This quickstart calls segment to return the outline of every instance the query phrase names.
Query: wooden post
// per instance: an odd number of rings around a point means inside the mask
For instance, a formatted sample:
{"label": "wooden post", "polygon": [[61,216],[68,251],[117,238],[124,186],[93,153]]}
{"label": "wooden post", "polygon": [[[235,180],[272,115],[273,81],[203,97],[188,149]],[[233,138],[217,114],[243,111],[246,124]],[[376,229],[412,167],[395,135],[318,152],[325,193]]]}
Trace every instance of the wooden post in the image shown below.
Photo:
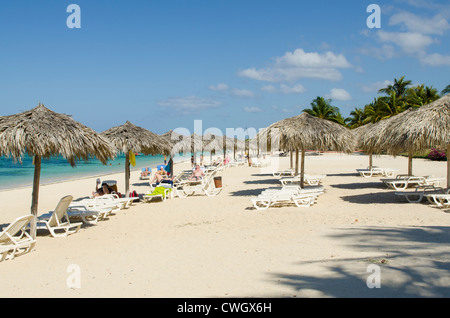
{"label": "wooden post", "polygon": [[290,152],[290,169],[293,169],[294,165],[293,164],[293,153],[291,149]]}
{"label": "wooden post", "polygon": [[413,155],[410,151],[408,154],[408,176],[412,176],[413,175],[412,172]]}
{"label": "wooden post", "polygon": [[34,172],[33,186],[32,195],[31,214],[35,216],[34,220],[31,222],[30,233],[33,238],[36,238],[37,226],[36,220],[38,211],[38,205],[39,189],[40,179],[41,161],[41,157],[37,155],[35,155],[33,159],[35,167]]}
{"label": "wooden post", "polygon": [[301,155],[301,171],[300,186],[303,190],[304,186],[304,182],[305,164],[305,151],[302,144]]}
{"label": "wooden post", "polygon": [[447,158],[447,189],[450,189],[450,144],[447,145],[447,150],[446,154]]}
{"label": "wooden post", "polygon": [[299,151],[298,147],[295,151],[296,158],[295,167],[295,175],[296,177],[299,173]]}
{"label": "wooden post", "polygon": [[126,197],[129,197],[129,187],[130,171],[130,167],[129,152],[130,151],[126,150],[125,157],[125,193]]}

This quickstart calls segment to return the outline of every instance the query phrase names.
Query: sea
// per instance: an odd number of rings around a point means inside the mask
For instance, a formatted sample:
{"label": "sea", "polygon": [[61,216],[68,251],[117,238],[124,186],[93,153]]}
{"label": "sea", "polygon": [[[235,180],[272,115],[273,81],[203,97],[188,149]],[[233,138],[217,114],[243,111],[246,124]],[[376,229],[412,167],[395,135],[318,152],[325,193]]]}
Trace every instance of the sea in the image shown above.
{"label": "sea", "polygon": [[[71,166],[66,159],[61,156],[42,159],[41,165],[40,184],[49,184],[58,182],[105,175],[115,173],[124,172],[125,160],[125,154],[119,154],[105,165],[101,163],[98,159],[92,158],[87,161],[78,161],[75,167]],[[6,157],[0,157],[0,191],[32,186],[34,174],[34,167],[32,157],[25,155],[22,159],[22,163]],[[140,170],[147,167],[152,169],[156,169],[158,165],[164,164],[164,155],[147,156],[139,154],[135,156],[136,160],[135,166],[130,166],[130,170]],[[191,154],[186,154],[182,155],[177,155],[173,157],[174,163],[190,160]],[[169,159],[167,156],[167,163]]]}

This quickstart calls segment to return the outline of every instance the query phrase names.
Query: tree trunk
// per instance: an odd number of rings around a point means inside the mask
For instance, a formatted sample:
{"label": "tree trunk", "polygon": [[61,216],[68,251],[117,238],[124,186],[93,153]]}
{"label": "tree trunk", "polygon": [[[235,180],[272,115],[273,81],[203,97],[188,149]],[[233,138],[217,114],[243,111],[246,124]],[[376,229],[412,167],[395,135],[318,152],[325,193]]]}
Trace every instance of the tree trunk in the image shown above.
{"label": "tree trunk", "polygon": [[34,172],[33,186],[32,195],[31,214],[35,216],[30,228],[30,233],[33,238],[36,238],[37,226],[36,218],[37,218],[38,211],[38,207],[39,187],[40,181],[41,161],[41,157],[36,155],[35,155],[33,159],[35,167]]}

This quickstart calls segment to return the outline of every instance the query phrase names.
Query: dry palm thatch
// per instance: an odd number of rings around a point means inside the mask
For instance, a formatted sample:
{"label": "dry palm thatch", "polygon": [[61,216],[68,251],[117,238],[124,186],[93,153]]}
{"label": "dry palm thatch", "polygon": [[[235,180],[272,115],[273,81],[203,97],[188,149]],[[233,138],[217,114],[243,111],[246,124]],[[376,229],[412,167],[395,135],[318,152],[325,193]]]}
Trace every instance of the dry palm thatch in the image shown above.
{"label": "dry palm thatch", "polygon": [[128,121],[126,123],[120,126],[113,127],[100,134],[110,140],[117,150],[125,153],[125,192],[127,196],[129,192],[129,180],[130,176],[129,157],[129,152],[135,153],[139,152],[145,155],[155,155],[160,154],[169,155],[171,151],[171,145],[167,140],[148,130],[133,124]]}
{"label": "dry palm thatch", "polygon": [[169,131],[161,135],[160,136],[170,143],[172,147],[179,142],[183,140],[185,136],[178,133],[172,130],[169,130]]}
{"label": "dry palm thatch", "polygon": [[[396,155],[403,152],[408,152],[411,160],[413,153],[434,147],[436,148],[447,149],[447,159],[450,152],[450,95],[446,95],[440,99],[416,109],[405,112],[390,118],[389,124],[382,132],[383,136],[378,144],[378,149],[386,149],[389,154]],[[450,187],[450,167],[449,160],[447,160],[448,164],[447,181],[447,187]],[[410,175],[412,171],[412,165],[410,162],[409,167]]]}
{"label": "dry palm thatch", "polygon": [[[13,158],[20,161],[22,156],[26,154],[33,157],[35,166],[32,197],[31,214],[37,216],[41,159],[61,155],[74,167],[78,160],[87,160],[91,157],[95,156],[104,164],[115,156],[115,151],[113,147],[106,138],[104,138],[91,129],[74,120],[68,115],[55,113],[47,108],[40,103],[36,108],[14,115],[0,117],[0,155]],[[31,232],[35,236],[35,223]]]}
{"label": "dry palm thatch", "polygon": [[185,152],[190,152],[194,154],[195,154],[203,149],[203,143],[202,136],[196,134],[192,134],[188,136],[184,136],[177,141],[173,144],[172,153]]}
{"label": "dry palm thatch", "polygon": [[354,152],[355,144],[354,134],[350,130],[343,126],[333,122],[312,116],[306,113],[302,114],[279,121],[262,130],[258,133],[260,144],[269,143],[268,139],[270,138],[270,144],[274,145],[278,144],[280,149],[292,151],[296,151],[296,163],[295,174],[298,174],[298,154],[301,150],[301,187],[303,187],[304,175],[304,158],[306,150],[317,150],[324,151],[331,150],[348,153]]}

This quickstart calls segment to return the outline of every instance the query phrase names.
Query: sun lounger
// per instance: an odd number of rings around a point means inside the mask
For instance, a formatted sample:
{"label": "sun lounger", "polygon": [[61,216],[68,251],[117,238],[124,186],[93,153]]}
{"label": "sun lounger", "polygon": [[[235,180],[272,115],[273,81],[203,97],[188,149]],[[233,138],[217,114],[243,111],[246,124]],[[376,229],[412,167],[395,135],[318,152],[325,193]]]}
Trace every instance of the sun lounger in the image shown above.
{"label": "sun lounger", "polygon": [[48,230],[53,237],[65,237],[69,235],[77,232],[80,230],[82,223],[71,223],[68,215],[67,211],[71,202],[73,197],[69,195],[62,198],[59,202],[55,210],[43,215],[39,216],[37,219],[37,229],[43,229]]}
{"label": "sun lounger", "polygon": [[98,223],[98,221],[106,219],[110,215],[112,214],[112,208],[95,208],[95,210],[85,205],[72,205],[72,204],[68,207],[67,214],[70,220],[80,220],[84,223],[89,225],[93,225]]}
{"label": "sun lounger", "polygon": [[415,187],[423,185],[431,185],[438,186],[444,178],[438,178],[431,176],[425,176],[421,177],[415,176],[410,176],[400,175],[393,179],[381,179],[382,182],[386,184],[390,188],[397,190],[403,190],[409,187]]}
{"label": "sun lounger", "polygon": [[386,168],[382,168],[374,166],[372,168],[368,167],[365,169],[356,169],[359,173],[362,176],[366,178],[372,177],[374,176],[378,176],[393,177],[394,175],[398,170],[394,169]]}
{"label": "sun lounger", "polygon": [[171,187],[166,187],[162,185],[158,185],[160,186],[155,187],[153,191],[144,195],[141,200],[141,202],[149,202],[156,198],[158,198],[162,200],[163,201],[167,201],[165,200],[171,196],[169,195],[173,192]]}
{"label": "sun lounger", "polygon": [[[310,185],[319,185],[326,176],[327,175],[311,175],[305,174],[304,177],[304,182],[305,182]],[[298,183],[300,182],[300,175],[292,177],[280,179],[281,184],[284,186],[289,184]]]}
{"label": "sun lounger", "polygon": [[283,169],[285,170],[280,170],[273,172],[273,176],[276,177],[293,176],[294,176],[294,172],[295,173],[293,169]]}
{"label": "sun lounger", "polygon": [[272,206],[277,205],[288,204],[292,203],[299,207],[309,207],[315,203],[318,196],[324,193],[324,189],[323,186],[315,186],[307,187],[303,189],[297,186],[285,186],[281,188],[274,188],[265,190],[259,195],[255,198],[252,198],[251,201],[256,209],[261,210],[265,210]]}
{"label": "sun lounger", "polygon": [[177,190],[179,196],[184,197],[196,193],[200,192],[208,196],[214,196],[218,195],[221,191],[223,187],[217,188],[215,187],[214,178],[219,171],[215,170],[206,175],[202,180],[195,182],[188,182],[181,184]]}
{"label": "sun lounger", "polygon": [[422,202],[422,200],[426,199],[426,195],[433,194],[443,194],[445,193],[443,188],[436,187],[432,185],[431,186],[427,185],[423,186],[417,186],[415,190],[413,191],[395,192],[395,194],[399,197],[403,198],[407,201],[411,203],[417,203]]}
{"label": "sun lounger", "polygon": [[444,190],[445,193],[437,194],[438,193],[430,194],[426,194],[424,195],[430,203],[437,206],[437,207],[444,208],[449,208],[450,206],[450,189]]}
{"label": "sun lounger", "polygon": [[21,255],[30,252],[34,247],[36,243],[36,240],[32,238],[26,230],[29,223],[34,220],[34,215],[26,215],[16,219],[10,224],[0,232],[0,261],[7,259],[12,259],[19,255]]}

